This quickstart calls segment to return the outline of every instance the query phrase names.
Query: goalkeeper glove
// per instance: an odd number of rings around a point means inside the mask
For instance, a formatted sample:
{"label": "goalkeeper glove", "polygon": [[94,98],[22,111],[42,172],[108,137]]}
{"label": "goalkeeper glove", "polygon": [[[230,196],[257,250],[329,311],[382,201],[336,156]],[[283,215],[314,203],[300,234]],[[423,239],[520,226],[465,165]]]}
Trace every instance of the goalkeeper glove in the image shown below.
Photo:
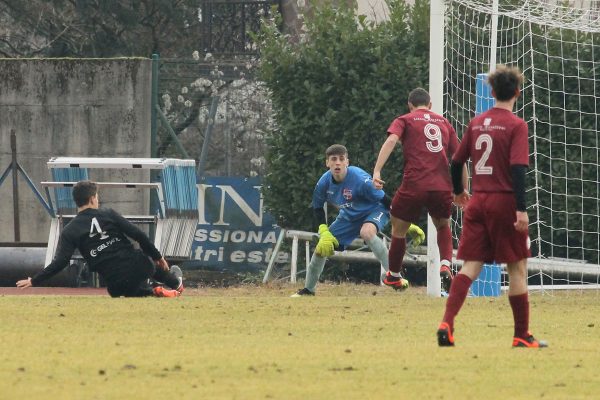
{"label": "goalkeeper glove", "polygon": [[411,246],[415,247],[421,244],[425,239],[425,234],[422,229],[418,226],[417,225],[411,224],[409,228],[407,233],[411,236]]}
{"label": "goalkeeper glove", "polygon": [[323,257],[328,257],[334,254],[335,247],[339,246],[339,242],[331,233],[328,228],[327,224],[321,224],[319,227],[319,241],[316,247],[316,253]]}

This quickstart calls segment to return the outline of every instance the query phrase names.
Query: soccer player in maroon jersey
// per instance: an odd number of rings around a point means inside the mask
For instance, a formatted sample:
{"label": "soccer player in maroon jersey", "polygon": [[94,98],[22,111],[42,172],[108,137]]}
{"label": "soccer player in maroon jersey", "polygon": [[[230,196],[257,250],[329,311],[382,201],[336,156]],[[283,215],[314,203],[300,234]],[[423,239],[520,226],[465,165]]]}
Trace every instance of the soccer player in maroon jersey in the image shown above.
{"label": "soccer player in maroon jersey", "polygon": [[[526,122],[512,114],[513,107],[519,95],[523,77],[519,69],[500,65],[488,78],[496,103],[494,107],[472,119],[451,164],[451,172],[455,203],[464,208],[463,223],[457,257],[465,262],[453,281],[447,301],[444,317],[437,332],[439,346],[454,346],[454,319],[463,304],[473,280],[477,278],[485,262],[506,263],[509,277],[508,295],[514,318],[514,335],[512,346],[535,348],[548,346],[545,342],[536,340],[529,330],[529,309],[527,279],[527,259],[530,255],[528,232],[528,216],[526,211],[525,176],[529,161],[528,130]],[[472,198],[465,189],[461,180],[461,170],[470,157],[473,166],[471,188],[473,192]]]}
{"label": "soccer player in maroon jersey", "polygon": [[384,280],[385,285],[395,287],[401,279],[402,262],[406,249],[406,234],[411,223],[417,223],[424,208],[428,211],[437,230],[437,242],[439,249],[441,262],[440,273],[443,289],[448,292],[452,278],[452,238],[449,222],[451,214],[452,201],[451,182],[449,171],[449,160],[458,146],[458,139],[454,129],[447,119],[431,111],[431,103],[429,93],[420,87],[410,91],[408,99],[409,113],[396,118],[387,129],[388,136],[381,148],[374,168],[373,181],[376,188],[382,188],[384,183],[381,177],[381,170],[398,142],[402,143],[404,162],[404,168],[402,184],[395,193],[390,210],[392,227],[392,240],[389,252],[389,271]]}

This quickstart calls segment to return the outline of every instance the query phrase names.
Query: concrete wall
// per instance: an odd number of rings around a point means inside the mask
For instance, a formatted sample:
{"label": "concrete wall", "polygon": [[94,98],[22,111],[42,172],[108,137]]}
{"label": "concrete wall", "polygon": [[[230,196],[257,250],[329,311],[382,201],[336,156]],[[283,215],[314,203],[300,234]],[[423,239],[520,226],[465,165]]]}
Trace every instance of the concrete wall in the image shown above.
{"label": "concrete wall", "polygon": [[[41,181],[52,180],[46,164],[51,156],[109,157],[150,157],[151,60],[133,59],[0,59],[0,173],[11,164],[10,134],[13,129],[16,134],[18,161],[42,193]],[[23,178],[18,176],[21,241],[47,242],[50,218],[35,197]],[[100,196],[101,205],[108,206],[126,214],[142,214],[148,210],[148,192],[136,189],[105,189]],[[9,175],[0,188],[0,242],[14,241],[12,179]],[[90,179],[101,181],[120,181],[141,182],[148,181],[147,172],[90,170]]]}

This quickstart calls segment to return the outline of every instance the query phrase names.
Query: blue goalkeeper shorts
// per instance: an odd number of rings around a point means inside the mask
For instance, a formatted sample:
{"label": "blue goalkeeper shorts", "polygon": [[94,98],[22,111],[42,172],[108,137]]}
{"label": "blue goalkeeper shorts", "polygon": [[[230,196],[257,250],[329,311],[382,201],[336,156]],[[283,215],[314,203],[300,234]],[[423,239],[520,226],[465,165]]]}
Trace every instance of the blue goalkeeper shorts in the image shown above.
{"label": "blue goalkeeper shorts", "polygon": [[329,230],[338,241],[340,245],[337,249],[341,251],[354,240],[360,237],[360,232],[362,225],[368,222],[374,224],[377,228],[378,232],[382,231],[385,226],[388,222],[390,218],[389,211],[382,206],[378,207],[364,218],[351,221],[339,217],[329,226]]}

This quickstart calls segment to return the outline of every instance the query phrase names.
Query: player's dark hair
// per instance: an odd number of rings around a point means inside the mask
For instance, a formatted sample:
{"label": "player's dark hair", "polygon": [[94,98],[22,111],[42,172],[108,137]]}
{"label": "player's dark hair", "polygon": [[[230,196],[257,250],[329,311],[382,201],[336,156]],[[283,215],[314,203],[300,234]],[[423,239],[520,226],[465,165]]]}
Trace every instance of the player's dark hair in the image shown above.
{"label": "player's dark hair", "polygon": [[83,180],[76,183],[72,191],[72,195],[73,199],[78,207],[81,207],[89,203],[91,197],[96,195],[98,189],[96,183],[88,180]]}
{"label": "player's dark hair", "polygon": [[333,155],[339,155],[337,156],[343,155],[347,155],[348,153],[347,148],[344,146],[340,144],[336,144],[329,146],[326,150],[326,158],[328,158]]}
{"label": "player's dark hair", "polygon": [[408,102],[415,107],[423,106],[427,106],[430,104],[431,100],[429,93],[425,89],[421,88],[414,88],[409,94],[408,98]]}
{"label": "player's dark hair", "polygon": [[498,65],[495,71],[489,74],[488,78],[488,82],[492,88],[496,99],[500,101],[507,101],[511,99],[516,95],[517,91],[523,82],[523,76],[518,67],[510,67],[503,65]]}

